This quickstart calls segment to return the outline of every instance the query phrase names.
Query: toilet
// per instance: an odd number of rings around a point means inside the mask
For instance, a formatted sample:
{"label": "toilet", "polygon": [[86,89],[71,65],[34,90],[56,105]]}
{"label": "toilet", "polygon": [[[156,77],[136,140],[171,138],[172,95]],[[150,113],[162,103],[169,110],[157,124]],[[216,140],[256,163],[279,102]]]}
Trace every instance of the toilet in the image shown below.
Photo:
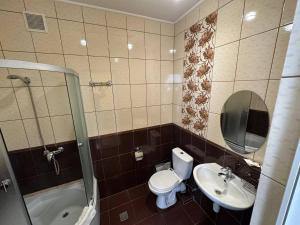
{"label": "toilet", "polygon": [[186,191],[186,187],[183,181],[189,178],[191,174],[193,165],[193,158],[188,154],[181,149],[177,147],[172,150],[172,155],[173,169],[159,171],[152,175],[149,180],[148,185],[150,190],[157,196],[156,203],[157,207],[161,209],[165,209],[175,204],[177,200],[176,195],[177,191],[183,193]]}

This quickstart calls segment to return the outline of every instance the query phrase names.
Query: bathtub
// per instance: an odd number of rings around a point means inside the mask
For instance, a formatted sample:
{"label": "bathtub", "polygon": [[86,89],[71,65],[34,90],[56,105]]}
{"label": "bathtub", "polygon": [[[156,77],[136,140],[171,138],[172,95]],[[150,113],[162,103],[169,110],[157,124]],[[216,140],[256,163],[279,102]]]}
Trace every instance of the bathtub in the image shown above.
{"label": "bathtub", "polygon": [[24,199],[33,225],[100,225],[100,218],[97,182],[94,178],[94,201],[87,206],[83,181],[79,180],[75,181],[37,192],[24,196]]}

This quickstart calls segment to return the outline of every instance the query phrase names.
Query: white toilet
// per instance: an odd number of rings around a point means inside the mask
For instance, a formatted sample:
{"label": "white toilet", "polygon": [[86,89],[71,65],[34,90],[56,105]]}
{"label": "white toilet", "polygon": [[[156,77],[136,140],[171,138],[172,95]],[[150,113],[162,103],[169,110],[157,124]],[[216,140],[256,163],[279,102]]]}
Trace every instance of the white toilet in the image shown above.
{"label": "white toilet", "polygon": [[155,173],[151,177],[148,183],[149,188],[153,193],[157,195],[156,206],[161,209],[165,209],[175,204],[177,200],[176,197],[176,192],[186,192],[186,185],[181,181],[188,179],[191,175],[193,163],[193,158],[181,149],[179,148],[173,148],[172,153],[173,169],[163,170]]}

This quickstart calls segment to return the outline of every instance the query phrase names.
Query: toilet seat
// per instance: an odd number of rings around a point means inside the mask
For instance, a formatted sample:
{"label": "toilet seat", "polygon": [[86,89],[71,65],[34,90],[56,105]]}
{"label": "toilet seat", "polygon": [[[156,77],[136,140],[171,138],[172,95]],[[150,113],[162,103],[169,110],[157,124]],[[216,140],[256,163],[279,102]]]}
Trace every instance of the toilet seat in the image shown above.
{"label": "toilet seat", "polygon": [[179,177],[177,175],[173,170],[164,170],[157,172],[151,176],[151,177],[148,183],[150,188],[151,188],[156,192],[161,193],[165,193],[170,191],[176,187],[181,181]]}

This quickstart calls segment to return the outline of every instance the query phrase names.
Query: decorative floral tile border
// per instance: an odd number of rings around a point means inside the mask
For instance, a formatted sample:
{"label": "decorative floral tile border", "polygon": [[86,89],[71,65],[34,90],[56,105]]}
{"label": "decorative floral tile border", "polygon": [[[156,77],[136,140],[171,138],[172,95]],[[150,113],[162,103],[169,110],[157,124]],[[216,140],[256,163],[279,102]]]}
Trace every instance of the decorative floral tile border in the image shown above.
{"label": "decorative floral tile border", "polygon": [[216,30],[217,12],[214,12],[201,21],[198,22],[190,27],[185,33],[184,40],[185,38],[185,52],[186,54],[184,62],[183,96],[182,113],[182,123],[184,128],[189,130],[198,135],[205,137],[208,122],[209,110],[209,103],[211,95],[212,74],[214,54],[214,41]]}

